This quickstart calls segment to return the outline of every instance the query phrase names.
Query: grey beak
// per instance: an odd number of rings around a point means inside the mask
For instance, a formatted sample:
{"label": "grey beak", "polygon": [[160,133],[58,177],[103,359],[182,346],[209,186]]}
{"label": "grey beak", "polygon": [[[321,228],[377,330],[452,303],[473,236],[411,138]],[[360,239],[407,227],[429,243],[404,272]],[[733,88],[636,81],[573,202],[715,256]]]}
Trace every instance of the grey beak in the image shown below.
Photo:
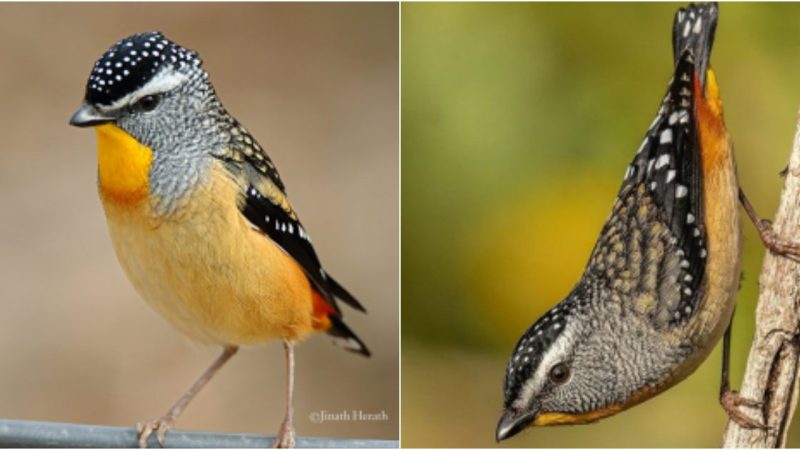
{"label": "grey beak", "polygon": [[69,122],[70,125],[78,127],[86,127],[104,124],[112,121],[115,119],[100,112],[93,106],[86,103],[83,103],[79,109],[73,114]]}
{"label": "grey beak", "polygon": [[517,434],[529,426],[534,421],[536,414],[535,412],[531,412],[520,414],[513,411],[505,411],[497,426],[496,435],[496,441],[499,442],[509,438]]}

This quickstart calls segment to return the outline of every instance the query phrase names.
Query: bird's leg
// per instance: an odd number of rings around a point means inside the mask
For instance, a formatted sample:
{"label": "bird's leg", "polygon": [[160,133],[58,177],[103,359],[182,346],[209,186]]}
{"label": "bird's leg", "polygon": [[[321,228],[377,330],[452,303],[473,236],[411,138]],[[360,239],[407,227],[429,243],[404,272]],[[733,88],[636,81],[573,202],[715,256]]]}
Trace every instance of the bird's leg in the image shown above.
{"label": "bird's leg", "polygon": [[764,245],[770,250],[776,253],[798,257],[800,254],[800,243],[792,242],[783,239],[775,234],[770,221],[765,219],[761,219],[757,214],[741,188],[739,188],[739,198],[746,213],[755,226]]}
{"label": "bird's leg", "polygon": [[165,415],[158,419],[151,421],[137,424],[138,443],[140,448],[147,448],[147,443],[149,438],[153,432],[157,432],[157,439],[162,448],[165,446],[165,436],[167,431],[173,427],[177,418],[182,412],[193,398],[208,382],[216,373],[238,350],[238,346],[225,347],[223,351],[195,382],[170,409]]}
{"label": "bird's leg", "polygon": [[723,341],[723,350],[722,371],[720,393],[720,403],[730,418],[742,427],[751,429],[755,428],[760,429],[767,429],[768,427],[758,420],[750,418],[741,411],[740,406],[759,408],[763,407],[763,402],[758,401],[741,397],[738,392],[730,389],[729,373],[730,371],[730,357],[731,335],[733,316],[724,334]]}
{"label": "bird's leg", "polygon": [[294,378],[294,344],[288,341],[284,341],[284,345],[286,360],[287,392],[286,398],[287,402],[285,417],[277,434],[273,446],[275,448],[293,448],[295,445],[295,433],[293,425],[293,400]]}

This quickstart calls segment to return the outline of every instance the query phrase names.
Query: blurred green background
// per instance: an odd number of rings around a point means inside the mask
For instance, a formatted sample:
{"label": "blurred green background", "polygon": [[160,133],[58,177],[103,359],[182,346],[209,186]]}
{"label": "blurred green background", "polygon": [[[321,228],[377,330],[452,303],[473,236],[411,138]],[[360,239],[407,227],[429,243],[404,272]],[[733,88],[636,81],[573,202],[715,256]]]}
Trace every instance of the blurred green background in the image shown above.
{"label": "blurred green background", "polygon": [[[628,165],[656,111],[672,72],[671,26],[676,4],[562,4],[408,3],[402,5],[402,223],[402,437],[404,446],[494,446],[494,431],[502,406],[501,390],[506,360],[519,336],[539,315],[564,297],[579,277]],[[741,183],[762,216],[772,216],[783,184],[778,174],[788,159],[800,98],[800,4],[723,4],[712,59],[721,87],[728,127],[735,141]],[[726,417],[718,403],[720,358],[719,347],[694,375],[670,391],[627,412],[592,425],[534,429],[503,444],[509,446],[627,446],[689,447],[720,446]],[[752,334],[757,283],[763,250],[750,222],[745,222],[744,278],[735,319],[732,382],[739,386]],[[788,445],[800,446],[800,427],[794,426]]]}

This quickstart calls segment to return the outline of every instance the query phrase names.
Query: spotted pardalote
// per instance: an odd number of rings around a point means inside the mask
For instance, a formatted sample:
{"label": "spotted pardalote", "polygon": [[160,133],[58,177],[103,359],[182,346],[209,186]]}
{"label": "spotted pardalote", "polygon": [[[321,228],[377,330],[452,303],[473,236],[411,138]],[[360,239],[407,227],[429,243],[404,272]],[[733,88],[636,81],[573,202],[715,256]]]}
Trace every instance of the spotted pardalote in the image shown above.
{"label": "spotted pardalote", "polygon": [[588,423],[616,413],[663,392],[692,373],[708,355],[729,325],[739,284],[741,248],[736,172],[729,135],[725,129],[718,84],[708,62],[719,12],[716,4],[690,5],[677,11],[673,24],[674,69],[660,107],[625,174],[622,185],[581,278],[567,297],[534,323],[522,336],[509,359],[505,374],[503,413],[496,430],[497,441],[509,438],[529,426]]}
{"label": "spotted pardalote", "polygon": [[158,32],[136,34],[114,44],[95,64],[88,79],[84,103],[71,119],[73,126],[95,126],[98,147],[98,186],[116,255],[135,288],[147,302],[180,331],[197,341],[223,346],[224,352],[185,395],[162,418],[141,425],[138,443],[145,446],[149,435],[156,430],[162,445],[167,431],[192,397],[241,346],[283,340],[286,351],[288,374],[286,415],[275,442],[281,446],[293,446],[292,402],[294,370],[294,345],[315,332],[326,332],[349,351],[369,356],[369,351],[361,339],[344,323],[338,300],[362,312],[364,307],[323,268],[308,234],[286,195],[285,185],[269,156],[246,129],[222,106],[197,53],[171,41]]}

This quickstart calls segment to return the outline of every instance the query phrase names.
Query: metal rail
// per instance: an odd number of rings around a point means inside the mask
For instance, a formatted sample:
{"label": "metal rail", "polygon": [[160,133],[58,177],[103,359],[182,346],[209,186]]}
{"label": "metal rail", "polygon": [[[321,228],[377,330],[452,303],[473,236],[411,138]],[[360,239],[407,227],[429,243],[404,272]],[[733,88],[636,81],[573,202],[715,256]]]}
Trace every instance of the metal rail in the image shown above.
{"label": "metal rail", "polygon": [[[132,427],[123,427],[28,421],[0,419],[0,448],[137,448],[136,430]],[[271,448],[274,438],[260,435],[180,431],[171,429],[166,436],[166,448]],[[331,438],[297,437],[296,441],[297,447],[308,448],[398,448],[399,442],[390,440],[335,439]],[[160,447],[154,435],[148,443],[152,449]]]}

